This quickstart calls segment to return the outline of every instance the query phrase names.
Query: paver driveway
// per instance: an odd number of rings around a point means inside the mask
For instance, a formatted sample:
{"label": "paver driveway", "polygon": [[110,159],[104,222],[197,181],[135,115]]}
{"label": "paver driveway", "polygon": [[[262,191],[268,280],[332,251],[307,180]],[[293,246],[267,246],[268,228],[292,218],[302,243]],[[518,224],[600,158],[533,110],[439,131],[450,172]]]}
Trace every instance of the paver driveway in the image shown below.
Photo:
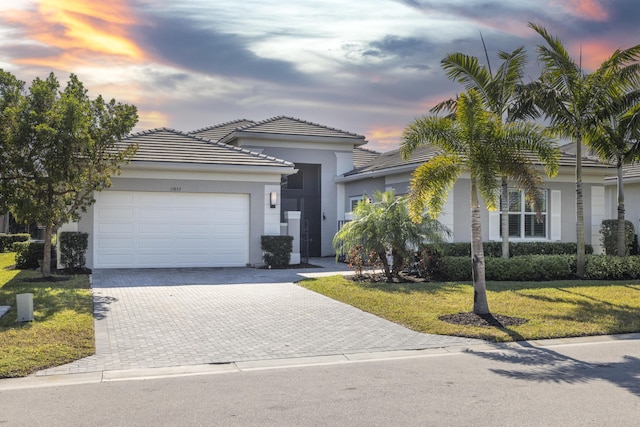
{"label": "paver driveway", "polygon": [[62,366],[42,371],[38,375],[177,366],[371,352],[445,347],[479,343],[475,340],[418,333],[360,310],[305,289],[293,283],[304,275],[325,274],[329,271],[344,270],[344,266],[325,259],[316,259],[313,264],[325,264],[326,268],[306,270],[261,270],[244,268],[208,269],[98,270],[93,273],[94,306],[96,333],[96,355]]}

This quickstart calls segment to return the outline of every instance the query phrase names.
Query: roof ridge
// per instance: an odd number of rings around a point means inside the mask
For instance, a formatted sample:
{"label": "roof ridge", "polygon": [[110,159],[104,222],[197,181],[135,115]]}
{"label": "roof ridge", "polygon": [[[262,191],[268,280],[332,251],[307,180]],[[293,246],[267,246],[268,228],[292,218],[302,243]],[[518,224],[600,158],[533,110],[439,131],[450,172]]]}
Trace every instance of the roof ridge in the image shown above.
{"label": "roof ridge", "polygon": [[232,124],[240,122],[247,121],[255,123],[255,121],[248,119],[237,119],[235,120],[234,120],[222,123],[201,128],[188,132],[189,134],[194,133],[206,131],[218,128]]}
{"label": "roof ridge", "polygon": [[370,149],[359,146],[353,148],[357,150],[366,151],[375,154],[382,154],[384,153],[380,152]]}
{"label": "roof ridge", "polygon": [[366,138],[362,135],[337,128],[305,120],[290,116],[283,115],[279,115],[271,118],[260,121],[250,125],[244,126],[237,129],[240,130],[246,130],[264,124],[276,121],[276,120],[287,119],[292,120],[297,122],[320,127],[325,129],[334,131],[354,136],[360,138]]}

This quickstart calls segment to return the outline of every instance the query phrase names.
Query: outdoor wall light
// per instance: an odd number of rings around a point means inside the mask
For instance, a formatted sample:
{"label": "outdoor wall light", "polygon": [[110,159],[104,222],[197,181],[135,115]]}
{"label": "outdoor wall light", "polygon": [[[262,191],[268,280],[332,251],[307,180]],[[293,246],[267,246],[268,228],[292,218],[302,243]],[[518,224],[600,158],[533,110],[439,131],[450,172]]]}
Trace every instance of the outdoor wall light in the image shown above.
{"label": "outdoor wall light", "polygon": [[272,208],[276,208],[277,204],[277,192],[270,192],[270,207]]}

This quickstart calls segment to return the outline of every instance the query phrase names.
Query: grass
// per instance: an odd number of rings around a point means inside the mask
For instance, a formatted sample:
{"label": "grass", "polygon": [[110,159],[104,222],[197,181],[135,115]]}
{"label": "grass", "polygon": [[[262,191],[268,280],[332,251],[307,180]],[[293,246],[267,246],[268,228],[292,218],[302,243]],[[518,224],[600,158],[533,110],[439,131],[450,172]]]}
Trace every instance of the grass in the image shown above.
{"label": "grass", "polygon": [[491,313],[527,319],[525,324],[513,327],[476,327],[451,324],[438,319],[440,315],[454,314],[471,311],[473,303],[473,289],[471,283],[414,283],[398,284],[355,282],[340,276],[303,280],[300,285],[309,289],[420,332],[478,338],[497,342],[640,332],[640,281],[615,282],[605,281],[504,282],[490,282],[486,286]]}
{"label": "grass", "polygon": [[[0,378],[25,376],[38,370],[66,363],[94,354],[93,305],[88,276],[70,276],[68,281],[26,282],[25,280],[41,277],[40,272],[29,270],[17,270],[13,268],[15,253],[0,253],[0,305],[11,306],[11,310],[0,318]],[[33,293],[34,322],[17,323],[16,294]]]}

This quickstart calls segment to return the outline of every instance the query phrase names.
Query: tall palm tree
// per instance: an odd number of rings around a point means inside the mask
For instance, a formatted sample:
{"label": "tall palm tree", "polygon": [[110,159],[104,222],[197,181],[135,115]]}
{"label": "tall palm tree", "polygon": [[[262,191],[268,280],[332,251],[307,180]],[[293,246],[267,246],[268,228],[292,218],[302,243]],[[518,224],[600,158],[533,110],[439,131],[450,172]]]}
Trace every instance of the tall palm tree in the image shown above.
{"label": "tall palm tree", "polygon": [[625,201],[623,175],[623,166],[637,161],[640,157],[640,127],[637,122],[640,115],[640,104],[638,100],[640,96],[640,90],[626,94],[600,112],[597,117],[597,123],[586,136],[587,142],[589,146],[601,160],[612,163],[616,166],[617,174],[617,236],[616,243],[618,256],[628,256],[628,249],[625,237]]}
{"label": "tall palm tree", "polygon": [[537,124],[518,122],[503,124],[500,118],[486,109],[481,95],[473,89],[459,95],[455,117],[425,116],[417,119],[405,129],[402,137],[401,152],[406,159],[416,147],[429,144],[439,148],[442,152],[416,169],[411,180],[409,195],[409,213],[414,221],[420,221],[425,209],[431,218],[437,218],[441,212],[449,190],[464,172],[470,175],[472,258],[472,269],[474,292],[473,312],[481,315],[490,313],[486,294],[486,286],[480,215],[480,195],[484,200],[487,208],[496,210],[500,184],[496,178],[505,173],[530,194],[536,193],[541,182],[540,171],[533,166],[525,148],[533,148],[545,162],[547,171],[551,176],[558,172],[558,149]]}
{"label": "tall palm tree", "polygon": [[575,171],[576,191],[577,275],[583,278],[585,271],[585,233],[582,176],[582,145],[593,124],[599,107],[605,104],[610,95],[626,89],[628,84],[633,80],[630,66],[638,60],[639,46],[627,50],[614,52],[597,70],[590,74],[584,73],[580,63],[573,59],[559,39],[549,34],[546,29],[530,22],[528,26],[545,39],[546,45],[538,45],[538,59],[543,65],[542,73],[538,81],[531,84],[529,93],[532,97],[534,103],[544,114],[550,123],[550,128],[558,135],[571,139],[576,145],[576,167]]}
{"label": "tall palm tree", "polygon": [[[480,94],[487,109],[498,116],[504,122],[510,122],[514,120],[513,112],[517,100],[526,62],[526,54],[522,46],[509,53],[499,50],[498,57],[503,61],[494,75],[487,54],[487,65],[481,65],[477,57],[466,55],[458,52],[447,55],[440,63],[449,78],[464,85],[466,90],[475,90]],[[501,212],[502,258],[509,258],[509,202],[508,177],[502,173],[501,182]],[[438,112],[443,109],[455,110],[455,100],[448,100],[437,105],[432,111]]]}

